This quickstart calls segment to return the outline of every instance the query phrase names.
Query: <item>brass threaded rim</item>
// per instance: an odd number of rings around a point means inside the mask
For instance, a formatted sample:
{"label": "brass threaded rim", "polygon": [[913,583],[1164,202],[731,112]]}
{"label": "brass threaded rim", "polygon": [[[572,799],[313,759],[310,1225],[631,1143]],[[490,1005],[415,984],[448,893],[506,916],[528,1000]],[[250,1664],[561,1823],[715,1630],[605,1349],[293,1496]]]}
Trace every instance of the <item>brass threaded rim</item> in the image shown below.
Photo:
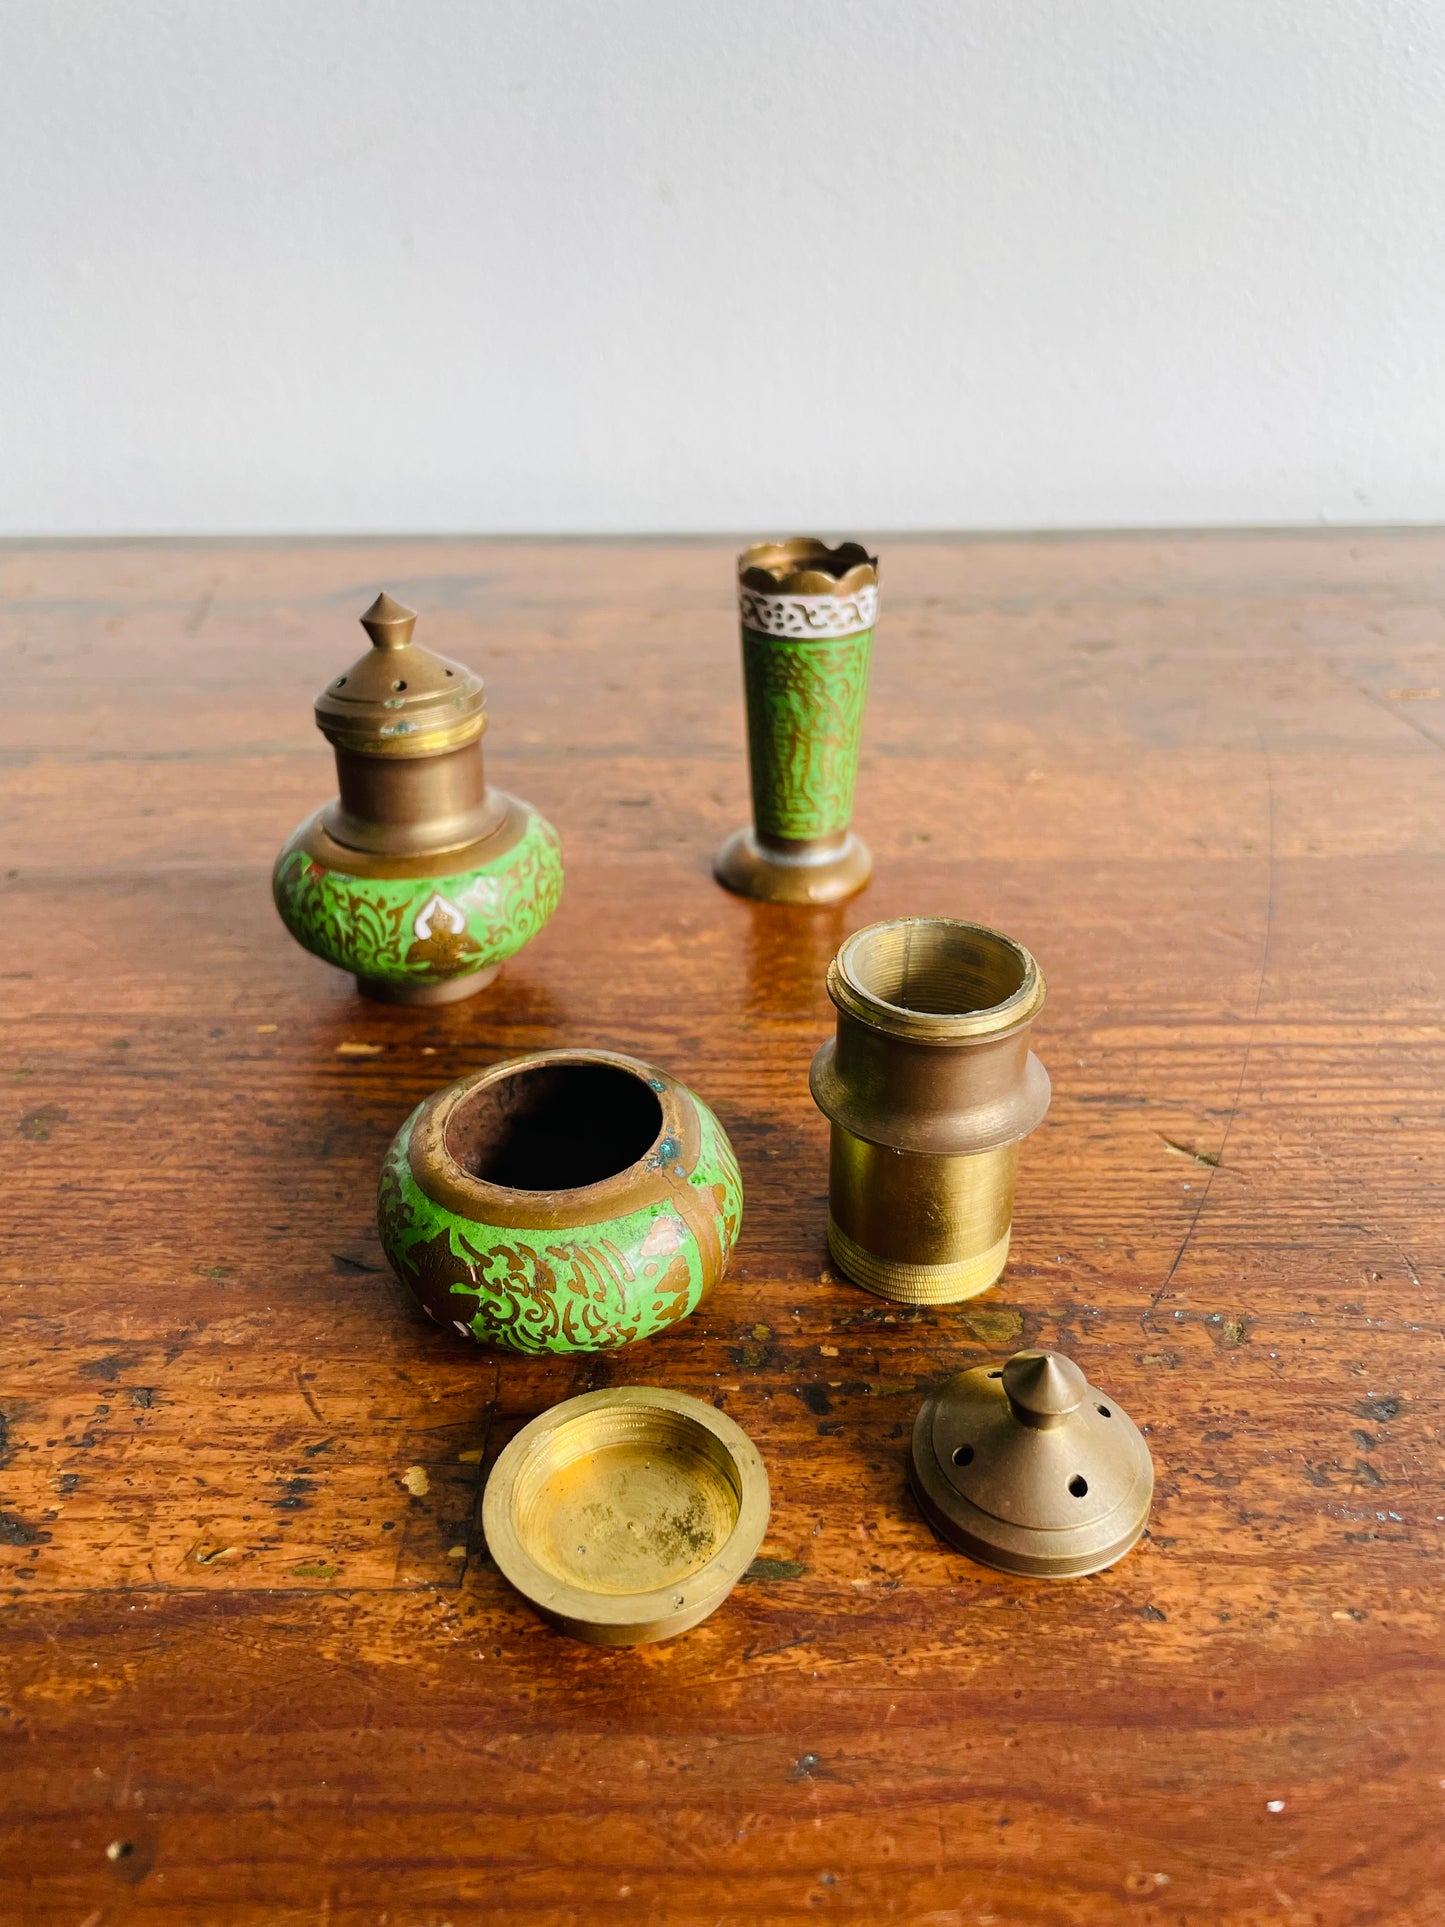
{"label": "brass threaded rim", "polygon": [[[337,721],[329,713],[324,721],[318,704],[317,726],[335,748],[352,754],[391,759],[411,759],[435,756],[463,748],[481,738],[487,727],[488,719],[484,708],[478,708],[469,715],[433,726],[422,724],[384,725],[378,730],[363,722]],[[392,735],[381,733],[388,728],[393,729]]]}
{"label": "brass threaded rim", "polygon": [[[904,918],[869,925],[846,939],[829,966],[826,987],[839,1011],[888,1034],[913,1041],[945,1043],[1001,1036],[1034,1021],[1046,1000],[1046,984],[1034,958],[1022,944],[989,927],[958,919]],[[969,1003],[990,981],[1005,994],[988,1003]]]}
{"label": "brass threaded rim", "polygon": [[962,1302],[993,1286],[1005,1267],[1010,1246],[1011,1228],[993,1245],[970,1259],[942,1264],[912,1264],[883,1258],[855,1243],[830,1217],[827,1234],[828,1249],[837,1265],[852,1282],[882,1298],[900,1304],[929,1306]]}

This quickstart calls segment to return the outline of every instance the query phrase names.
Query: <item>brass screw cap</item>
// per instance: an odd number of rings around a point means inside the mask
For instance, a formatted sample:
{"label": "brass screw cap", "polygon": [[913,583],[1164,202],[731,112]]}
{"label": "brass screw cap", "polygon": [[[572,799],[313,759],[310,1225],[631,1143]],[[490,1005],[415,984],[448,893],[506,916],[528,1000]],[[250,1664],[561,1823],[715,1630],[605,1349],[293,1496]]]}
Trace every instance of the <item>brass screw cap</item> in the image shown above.
{"label": "brass screw cap", "polygon": [[463,665],[430,652],[412,641],[417,614],[383,592],[360,619],[372,642],[370,650],[326,686],[315,701],[316,725],[338,749],[377,757],[410,758],[435,755],[467,746],[482,735],[486,722],[483,680]]}
{"label": "brass screw cap", "polygon": [[770,1506],[767,1472],[753,1443],[735,1422],[706,1402],[668,1389],[636,1386],[600,1390],[568,1399],[532,1420],[503,1450],[488,1479],[483,1498],[483,1527],[489,1551],[506,1580],[556,1629],[589,1644],[619,1646],[653,1642],[688,1630],[721,1606],[754,1558],[766,1531]]}
{"label": "brass screw cap", "polygon": [[1153,1492],[1153,1464],[1145,1439],[1113,1399],[1091,1387],[1075,1362],[1057,1352],[1020,1351],[1002,1367],[980,1367],[959,1374],[926,1400],[915,1422],[911,1451],[911,1484],[923,1514],[939,1536],[980,1563],[1008,1572],[1043,1577],[1081,1576],[1108,1568],[1136,1543],[1147,1523]]}

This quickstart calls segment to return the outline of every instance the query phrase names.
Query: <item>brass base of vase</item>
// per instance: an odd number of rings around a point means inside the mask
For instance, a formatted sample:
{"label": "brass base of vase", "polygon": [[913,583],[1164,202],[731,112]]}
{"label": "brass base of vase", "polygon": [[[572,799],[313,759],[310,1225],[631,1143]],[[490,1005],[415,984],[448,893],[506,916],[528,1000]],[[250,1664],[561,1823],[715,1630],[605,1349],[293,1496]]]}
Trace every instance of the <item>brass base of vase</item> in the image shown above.
{"label": "brass base of vase", "polygon": [[713,869],[718,881],[737,894],[761,901],[801,905],[825,905],[843,901],[859,892],[871,878],[872,860],[867,847],[852,830],[845,832],[841,841],[822,845],[799,842],[794,851],[775,845],[762,845],[751,828],[741,829],[728,839],[716,856]]}
{"label": "brass base of vase", "polygon": [[486,988],[497,979],[502,967],[495,964],[466,976],[434,982],[411,982],[391,983],[375,979],[356,978],[359,993],[372,1001],[412,1007],[442,1005],[465,1000]]}
{"label": "brass base of vase", "polygon": [[855,1243],[830,1217],[827,1234],[828,1248],[835,1265],[848,1279],[879,1297],[905,1305],[934,1306],[960,1302],[978,1295],[996,1283],[1007,1262],[1010,1244],[1010,1231],[989,1248],[962,1261],[947,1263],[908,1263],[880,1256]]}

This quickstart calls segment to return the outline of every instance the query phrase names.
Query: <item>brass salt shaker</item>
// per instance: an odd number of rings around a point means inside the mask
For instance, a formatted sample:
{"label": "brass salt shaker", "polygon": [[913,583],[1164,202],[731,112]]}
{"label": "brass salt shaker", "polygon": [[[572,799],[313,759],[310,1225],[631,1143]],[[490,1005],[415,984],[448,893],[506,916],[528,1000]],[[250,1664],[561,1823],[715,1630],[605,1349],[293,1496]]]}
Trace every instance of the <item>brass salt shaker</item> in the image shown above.
{"label": "brass salt shaker", "polygon": [[373,646],[316,697],[316,724],[334,748],[339,794],[299,826],[280,851],[272,880],[277,909],[290,932],[304,947],[355,976],[363,994],[395,1004],[428,1005],[469,997],[494,979],[501,963],[536,935],[557,907],[562,879],[560,843],[553,827],[528,804],[486,784],[481,745],[487,719],[482,679],[464,667],[414,643],[415,613],[382,592],[361,619]]}

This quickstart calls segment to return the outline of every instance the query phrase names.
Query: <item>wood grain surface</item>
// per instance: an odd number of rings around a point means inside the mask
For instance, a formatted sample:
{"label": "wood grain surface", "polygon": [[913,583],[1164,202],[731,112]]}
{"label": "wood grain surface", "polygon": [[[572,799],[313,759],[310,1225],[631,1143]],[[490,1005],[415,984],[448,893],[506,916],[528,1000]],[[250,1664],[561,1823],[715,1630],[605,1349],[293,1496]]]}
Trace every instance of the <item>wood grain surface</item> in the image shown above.
{"label": "wood grain surface", "polygon": [[[194,1922],[217,1927],[566,1927],[903,1921],[926,1927],[1437,1927],[1445,1917],[1442,1403],[1445,1115],[1445,536],[1308,535],[889,542],[857,819],[878,860],[874,885],[843,912],[791,912],[732,900],[710,881],[709,853],[747,814],[730,544],[431,542],[12,545],[0,552],[3,662],[5,1145],[0,1498],[0,1920],[38,1927]],[[482,1353],[428,1325],[384,1266],[372,1221],[378,1160],[400,1119],[431,1088],[516,1050],[561,1042],[625,1049],[675,1071],[714,1103],[741,1154],[747,1209],[733,1272],[694,1320],[630,1352],[555,1363]],[[1012,1260],[999,1288],[948,1311],[894,1310],[830,1275],[824,1250],[826,1134],[804,1080],[829,1021],[823,970],[847,930],[905,912],[991,922],[1034,949],[1052,989],[1034,1040],[1054,1079],[1053,1111],[1023,1151]],[[489,770],[559,825],[569,867],[561,912],[488,994],[434,1013],[376,1007],[286,938],[268,899],[273,852],[333,785],[311,697],[365,642],[354,620],[382,585],[422,611],[420,638],[481,668],[489,683]],[[711,1396],[752,1434],[771,1470],[775,1508],[762,1559],[718,1615],[675,1643],[612,1653],[572,1644],[537,1622],[489,1563],[479,1521],[486,1467],[522,1421],[572,1392],[635,1381]],[[996,1576],[936,1544],[905,1491],[906,1434],[927,1387],[1024,1343],[1063,1347],[1147,1429],[1159,1475],[1151,1535],[1110,1574],[1051,1584]]]}

